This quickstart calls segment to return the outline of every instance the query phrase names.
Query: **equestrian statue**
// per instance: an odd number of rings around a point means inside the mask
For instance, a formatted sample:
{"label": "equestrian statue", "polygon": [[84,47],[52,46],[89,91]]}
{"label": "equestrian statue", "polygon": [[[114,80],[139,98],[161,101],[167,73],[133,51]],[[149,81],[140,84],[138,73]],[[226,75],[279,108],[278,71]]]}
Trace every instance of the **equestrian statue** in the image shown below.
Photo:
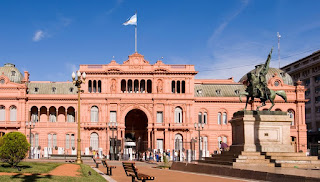
{"label": "equestrian statue", "polygon": [[265,63],[266,64],[262,64],[255,66],[255,70],[251,71],[252,72],[247,73],[247,80],[243,83],[246,83],[247,87],[246,90],[239,95],[240,102],[242,102],[241,96],[246,96],[246,103],[245,107],[245,111],[250,97],[250,102],[254,102],[254,98],[259,98],[262,104],[262,105],[258,106],[256,110],[257,111],[259,111],[259,108],[265,106],[266,104],[265,102],[269,99],[272,104],[272,105],[268,110],[270,111],[275,104],[274,103],[274,102],[276,95],[280,96],[287,103],[287,99],[285,91],[283,90],[274,91],[274,90],[268,88],[267,83],[266,76],[268,72],[273,48],[272,48]]}

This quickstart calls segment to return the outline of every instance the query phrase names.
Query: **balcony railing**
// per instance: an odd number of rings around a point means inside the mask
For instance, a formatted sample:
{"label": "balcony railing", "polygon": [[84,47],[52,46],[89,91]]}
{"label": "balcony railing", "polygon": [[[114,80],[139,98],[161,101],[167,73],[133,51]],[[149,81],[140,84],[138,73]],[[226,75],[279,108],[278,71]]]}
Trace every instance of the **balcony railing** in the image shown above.
{"label": "balcony railing", "polygon": [[103,129],[107,127],[107,123],[105,122],[81,122],[81,127],[85,128],[86,129],[90,129],[88,128],[92,129],[94,128],[99,129]]}
{"label": "balcony railing", "polygon": [[21,126],[21,121],[0,121],[0,128],[20,128]]}

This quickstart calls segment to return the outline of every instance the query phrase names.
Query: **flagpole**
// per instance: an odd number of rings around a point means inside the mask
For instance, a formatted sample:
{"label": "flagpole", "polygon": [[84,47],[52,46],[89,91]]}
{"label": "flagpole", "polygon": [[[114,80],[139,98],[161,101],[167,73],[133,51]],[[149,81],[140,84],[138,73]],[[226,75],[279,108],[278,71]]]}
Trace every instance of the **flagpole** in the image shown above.
{"label": "flagpole", "polygon": [[137,24],[135,27],[135,51],[137,54]]}

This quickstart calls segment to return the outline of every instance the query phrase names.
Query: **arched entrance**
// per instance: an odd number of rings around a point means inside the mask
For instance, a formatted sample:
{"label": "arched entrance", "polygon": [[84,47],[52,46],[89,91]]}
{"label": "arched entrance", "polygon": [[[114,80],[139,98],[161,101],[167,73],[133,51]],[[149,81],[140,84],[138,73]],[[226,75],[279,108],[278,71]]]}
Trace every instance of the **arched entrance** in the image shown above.
{"label": "arched entrance", "polygon": [[133,144],[133,146],[135,142],[135,147],[134,145],[132,149],[135,153],[139,152],[140,153],[147,151],[148,143],[148,131],[147,133],[148,120],[147,115],[142,111],[138,109],[134,109],[130,111],[126,114],[125,121],[125,134],[126,142],[129,142]]}

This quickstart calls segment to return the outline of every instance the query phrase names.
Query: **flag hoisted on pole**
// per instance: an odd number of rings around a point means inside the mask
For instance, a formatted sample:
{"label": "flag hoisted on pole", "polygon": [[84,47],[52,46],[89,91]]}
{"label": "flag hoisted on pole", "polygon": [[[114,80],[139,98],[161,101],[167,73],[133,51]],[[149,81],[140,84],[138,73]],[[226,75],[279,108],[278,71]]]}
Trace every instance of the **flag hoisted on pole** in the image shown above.
{"label": "flag hoisted on pole", "polygon": [[126,26],[129,25],[135,25],[135,52],[137,52],[137,11],[133,16],[128,19],[125,23],[122,24]]}

